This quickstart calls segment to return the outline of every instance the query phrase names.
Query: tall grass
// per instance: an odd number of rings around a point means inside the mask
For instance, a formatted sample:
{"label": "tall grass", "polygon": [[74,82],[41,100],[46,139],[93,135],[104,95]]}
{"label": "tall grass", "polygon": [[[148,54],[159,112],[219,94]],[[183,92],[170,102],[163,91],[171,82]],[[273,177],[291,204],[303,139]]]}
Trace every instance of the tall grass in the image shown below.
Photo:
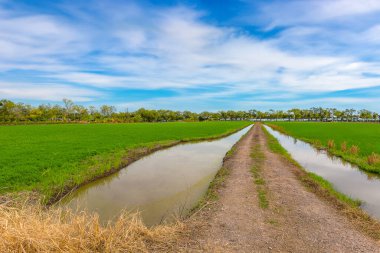
{"label": "tall grass", "polygon": [[380,156],[377,154],[373,152],[372,154],[368,156],[367,161],[368,159],[368,164],[372,165],[380,163]]}
{"label": "tall grass", "polygon": [[344,140],[341,144],[341,150],[342,152],[346,152],[347,150],[347,142],[345,141]]}
{"label": "tall grass", "polygon": [[0,204],[0,252],[136,252],[159,251],[167,252],[173,243],[175,243],[184,225],[179,222],[172,225],[162,225],[148,229],[142,222],[138,214],[133,214],[123,213],[116,222],[103,227],[100,223],[97,215],[90,215],[83,212],[76,215],[68,210],[58,209],[47,210],[39,205],[20,205]]}
{"label": "tall grass", "polygon": [[329,149],[333,149],[335,147],[335,143],[334,140],[328,140],[328,147]]}
{"label": "tall grass", "polygon": [[358,155],[360,150],[360,148],[356,145],[352,145],[350,149],[350,153],[353,155]]}

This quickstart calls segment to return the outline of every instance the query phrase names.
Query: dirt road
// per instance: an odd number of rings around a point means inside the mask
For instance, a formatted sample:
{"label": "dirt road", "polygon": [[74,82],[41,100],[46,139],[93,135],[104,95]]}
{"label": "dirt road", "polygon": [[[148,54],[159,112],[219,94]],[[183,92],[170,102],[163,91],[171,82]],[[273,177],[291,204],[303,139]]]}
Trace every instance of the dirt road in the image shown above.
{"label": "dirt road", "polygon": [[[296,177],[293,171],[298,169],[284,158],[269,151],[265,134],[257,123],[253,128],[238,144],[235,152],[232,157],[225,162],[224,166],[231,171],[224,184],[219,191],[219,200],[210,207],[202,210],[192,219],[187,222],[191,233],[187,238],[187,242],[184,251],[230,252],[380,252],[380,247],[378,243],[356,229],[351,222],[331,205],[307,190]],[[265,193],[269,204],[266,209],[259,206],[257,185],[255,185],[251,170],[257,161],[251,157],[253,145],[258,145],[264,158],[261,162],[261,176],[265,182]]]}

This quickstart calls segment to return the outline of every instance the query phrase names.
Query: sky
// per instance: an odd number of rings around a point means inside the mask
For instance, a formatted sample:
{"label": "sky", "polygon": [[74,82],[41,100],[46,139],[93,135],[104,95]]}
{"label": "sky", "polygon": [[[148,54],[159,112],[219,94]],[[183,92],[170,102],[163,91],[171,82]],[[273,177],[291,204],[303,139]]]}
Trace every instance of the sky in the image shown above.
{"label": "sky", "polygon": [[98,106],[102,104],[114,105],[120,110],[134,110],[138,108],[204,111],[232,110],[309,108],[314,106],[363,109],[380,111],[380,0],[222,0],[166,1],[150,0],[79,0],[75,1],[25,0],[0,0],[0,98],[32,104],[60,103],[65,97],[79,104]]}

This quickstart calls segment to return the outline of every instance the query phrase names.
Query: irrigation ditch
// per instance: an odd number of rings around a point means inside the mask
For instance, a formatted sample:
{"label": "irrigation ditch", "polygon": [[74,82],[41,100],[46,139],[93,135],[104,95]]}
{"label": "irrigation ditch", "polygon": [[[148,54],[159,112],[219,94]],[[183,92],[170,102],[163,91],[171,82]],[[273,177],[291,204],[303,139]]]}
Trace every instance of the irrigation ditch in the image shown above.
{"label": "irrigation ditch", "polygon": [[[343,194],[351,195],[338,188],[334,178],[343,173],[348,173],[344,178],[351,176],[358,178],[365,184],[365,175],[349,174],[362,172],[328,156],[325,161],[324,153],[305,153],[305,148],[296,145],[309,145],[280,134],[267,127],[262,129],[262,125],[258,122],[251,130],[241,129],[229,136],[230,140],[227,146],[220,138],[210,142],[175,143],[173,147],[163,149],[144,158],[139,157],[124,170],[113,174],[108,181],[85,185],[89,189],[99,189],[93,192],[84,190],[82,197],[86,198],[102,195],[109,196],[110,182],[118,180],[117,188],[136,182],[130,190],[144,183],[140,179],[146,176],[150,177],[150,187],[140,187],[146,193],[142,194],[131,193],[132,197],[156,196],[158,205],[148,206],[148,213],[161,213],[153,218],[148,215],[144,218],[143,213],[131,214],[139,209],[134,207],[127,211],[111,211],[121,215],[114,222],[102,223],[102,218],[95,212],[83,212],[89,208],[79,209],[75,206],[80,212],[64,211],[60,208],[47,210],[43,207],[14,204],[0,205],[0,249],[5,252],[24,251],[111,252],[116,251],[139,252],[173,252],[194,250],[212,252],[241,251],[246,252],[285,251],[300,252],[311,251],[331,251],[342,250],[346,252],[379,252],[380,227],[379,222],[368,215],[357,206],[358,202]],[[204,154],[210,149],[218,155],[211,172],[190,181],[197,185],[200,181],[202,186],[196,188],[194,196],[190,197],[192,188],[187,186],[181,190],[175,185],[166,189],[167,181],[155,182],[160,175],[149,171],[140,171],[144,167],[155,167],[160,164],[168,166],[163,162],[175,157],[179,158],[172,168],[184,167],[188,171],[201,166],[200,170],[207,170],[201,165],[216,158],[206,156],[193,165],[184,161],[184,153],[190,153],[189,158]],[[169,170],[165,176],[175,182],[182,178],[191,179],[191,174],[175,175],[174,170]],[[176,189],[175,197],[162,200],[167,190]],[[189,146],[207,144],[196,153]],[[374,202],[364,200],[362,204],[368,203],[366,211],[370,212]],[[314,167],[315,163],[321,159],[326,168]],[[171,214],[159,206],[172,205]],[[132,181],[122,179],[135,173]],[[315,176],[323,171],[336,173]],[[170,149],[178,150],[170,156]],[[329,169],[329,160],[335,166]],[[172,204],[182,198],[178,205]],[[263,202],[262,192],[266,194]],[[163,222],[163,217],[170,218]]]}

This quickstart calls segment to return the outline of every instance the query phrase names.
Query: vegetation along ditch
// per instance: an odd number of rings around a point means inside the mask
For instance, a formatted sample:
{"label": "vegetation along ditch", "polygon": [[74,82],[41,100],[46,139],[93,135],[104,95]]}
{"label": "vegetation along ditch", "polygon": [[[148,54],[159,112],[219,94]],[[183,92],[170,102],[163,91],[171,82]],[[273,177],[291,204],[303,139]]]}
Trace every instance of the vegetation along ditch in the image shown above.
{"label": "vegetation along ditch", "polygon": [[281,145],[301,167],[310,172],[312,177],[327,188],[330,188],[331,192],[339,199],[354,206],[358,205],[375,218],[380,219],[380,177],[376,174],[370,174],[359,169],[358,166],[346,162],[340,158],[330,155],[327,151],[323,150],[317,149],[310,144],[274,130],[266,125],[265,129],[276,138]]}

